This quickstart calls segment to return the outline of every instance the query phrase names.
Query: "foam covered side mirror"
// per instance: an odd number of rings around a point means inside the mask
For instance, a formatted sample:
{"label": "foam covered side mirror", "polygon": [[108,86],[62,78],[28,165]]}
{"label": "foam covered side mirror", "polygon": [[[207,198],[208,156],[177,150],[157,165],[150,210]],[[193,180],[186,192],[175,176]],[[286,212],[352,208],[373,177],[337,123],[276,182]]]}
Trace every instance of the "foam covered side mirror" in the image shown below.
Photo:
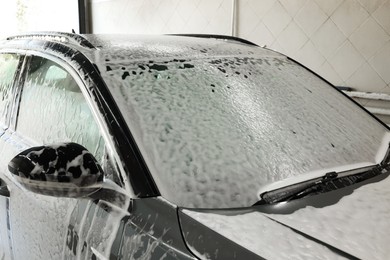
{"label": "foam covered side mirror", "polygon": [[40,194],[61,197],[85,197],[95,192],[100,189],[103,182],[103,172],[101,167],[92,154],[84,147],[76,143],[60,143],[49,145],[29,148],[16,156],[9,162],[8,167],[14,178],[19,184],[28,190]]}

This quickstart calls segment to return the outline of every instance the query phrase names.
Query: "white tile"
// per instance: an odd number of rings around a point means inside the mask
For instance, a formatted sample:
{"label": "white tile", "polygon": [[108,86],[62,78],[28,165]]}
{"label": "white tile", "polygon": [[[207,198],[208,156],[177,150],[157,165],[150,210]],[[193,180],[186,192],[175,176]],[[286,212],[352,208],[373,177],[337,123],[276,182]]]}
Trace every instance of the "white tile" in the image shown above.
{"label": "white tile", "polygon": [[162,0],[164,1],[160,1],[159,5],[157,7],[158,12],[157,13],[165,22],[169,22],[168,21],[173,14],[175,10],[175,6],[177,5],[177,0]]}
{"label": "white tile", "polygon": [[249,4],[242,4],[238,5],[240,6],[237,11],[237,30],[238,36],[246,38],[251,35],[256,26],[260,21],[260,19]]}
{"label": "white tile", "polygon": [[381,93],[390,94],[390,85],[387,85],[387,86],[379,91],[379,93]]}
{"label": "white tile", "polygon": [[[144,13],[148,14],[144,17],[143,18],[145,23],[148,28],[148,33],[155,34],[160,34],[163,29],[168,21],[169,18],[166,16],[162,16],[159,14],[160,12],[159,6],[157,1],[152,4],[150,3],[153,1],[149,1],[148,6],[144,5],[142,8],[144,12]],[[126,18],[126,16],[119,16],[122,17]]]}
{"label": "white tile", "polygon": [[202,28],[200,29],[201,28],[196,29],[198,30],[198,33],[207,34],[219,34],[214,27],[214,26],[211,25],[211,23],[206,21],[207,24]]}
{"label": "white tile", "polygon": [[261,21],[255,28],[252,32],[251,34],[246,37],[245,38],[261,46],[265,45],[270,47],[275,40],[275,39],[271,32],[268,29]]}
{"label": "white tile", "polygon": [[288,26],[284,29],[277,39],[280,45],[281,45],[288,55],[293,55],[307,42],[308,38],[306,35],[294,21],[291,21]]}
{"label": "white tile", "polygon": [[272,7],[268,13],[264,16],[263,21],[264,23],[274,36],[277,37],[287,26],[291,20],[290,16],[282,5],[278,2],[276,2]]}
{"label": "white tile", "polygon": [[274,43],[272,45],[268,46],[269,48],[278,52],[286,55],[286,51],[284,49],[278,42],[279,41],[274,41]]}
{"label": "white tile", "polygon": [[167,21],[166,26],[166,32],[163,33],[184,33],[185,31],[186,22],[185,22],[180,14],[175,10],[169,20]]}
{"label": "white tile", "polygon": [[[371,58],[390,38],[390,37],[374,19],[370,17],[364,24],[360,27],[350,36],[350,40],[359,52],[367,59]],[[390,58],[389,61],[390,63]]]}
{"label": "white tile", "polygon": [[[137,14],[137,17],[139,21],[140,21],[144,31],[146,32],[144,33],[148,33],[149,29],[148,27],[151,21],[154,17],[152,10],[152,7],[149,8],[146,4],[143,4],[140,8]],[[115,19],[120,16],[113,16],[114,20]],[[116,13],[120,12],[119,11],[115,12]]]}
{"label": "white tile", "polygon": [[329,19],[312,35],[311,39],[320,52],[324,55],[325,58],[329,58],[342,44],[346,40],[346,36],[341,32],[331,19]]}
{"label": "white tile", "polygon": [[360,66],[363,63],[364,59],[349,41],[347,40],[336,52],[331,58],[329,62],[344,81],[348,79]]}
{"label": "white tile", "polygon": [[[107,26],[106,28],[114,33],[130,33],[135,34],[144,33],[148,33],[148,26],[143,15],[145,11],[143,4],[136,6],[132,3],[128,5],[126,9],[130,17],[120,16],[114,16],[106,20],[113,24]],[[118,23],[117,19],[123,19],[124,22]]]}
{"label": "white tile", "polygon": [[344,34],[348,37],[366,20],[369,15],[367,11],[363,8],[359,2],[355,0],[345,0],[337,9],[333,14],[331,18]]}
{"label": "white tile", "polygon": [[371,14],[372,13],[380,7],[386,0],[358,0],[361,4],[366,10],[367,12]]}
{"label": "white tile", "polygon": [[[390,108],[390,102],[386,101],[371,100],[367,100],[365,106],[375,107],[384,108]],[[377,92],[375,93],[380,93],[389,94],[390,96],[390,85],[388,85],[381,89]]]}
{"label": "white tile", "polygon": [[194,1],[184,0],[180,1],[179,1],[175,8],[175,12],[176,10],[181,17],[182,17],[185,22],[186,23],[192,15],[195,10],[197,10],[197,5],[198,3]]}
{"label": "white tile", "polygon": [[227,13],[231,13],[231,4],[227,5],[226,6],[227,1],[222,1],[221,4],[218,9],[214,12],[213,16],[210,20],[209,26],[210,26],[212,31],[217,34],[231,35],[231,16],[227,15]]}
{"label": "white tile", "polygon": [[186,26],[184,27],[185,33],[204,33],[205,29],[208,25],[209,24],[202,12],[201,12],[196,8],[193,10],[192,10],[191,14],[188,20],[185,24]]}
{"label": "white tile", "polygon": [[331,83],[336,86],[342,86],[344,85],[344,81],[342,79],[337,73],[331,65],[326,61],[327,62],[324,62],[318,70],[318,74]]}
{"label": "white tile", "polygon": [[347,86],[356,89],[357,91],[372,92],[381,92],[382,89],[386,87],[386,83],[383,80],[373,68],[366,62],[365,61],[359,69],[354,73],[352,75],[346,82]]}
{"label": "white tile", "polygon": [[[189,1],[193,2],[196,7],[199,5],[202,0],[179,0],[182,1]],[[153,1],[155,0],[151,0]]]}
{"label": "white tile", "polygon": [[[95,19],[92,24],[92,29],[93,33],[104,33],[106,32],[106,28],[110,26],[111,25],[110,20],[108,16],[109,13],[110,15],[110,8],[111,6],[109,2],[96,2],[98,3],[94,3],[91,7],[92,16],[94,17],[98,17],[101,19]],[[4,31],[3,27],[1,31]],[[15,27],[16,29],[16,25],[15,23]]]}
{"label": "white tile", "polygon": [[325,62],[325,59],[311,41],[308,41],[299,51],[298,53],[297,60],[304,65],[314,71],[319,71],[319,67]]}
{"label": "white tile", "polygon": [[[271,8],[272,8],[276,1],[277,0],[251,0],[247,2],[248,9],[249,8],[257,15],[258,19],[261,19],[264,15],[268,13]],[[240,7],[240,1],[238,0],[238,10]]]}
{"label": "white tile", "polygon": [[307,1],[312,1],[310,0],[279,0],[279,1],[290,15],[292,17],[294,17]]}
{"label": "white tile", "polygon": [[333,13],[337,8],[343,1],[344,0],[315,0],[316,2],[325,13],[329,16],[333,14]]}
{"label": "white tile", "polygon": [[[231,1],[221,0],[221,4],[219,8],[219,10],[224,11],[226,16],[229,17],[228,13],[229,14],[231,14],[233,6],[232,7],[232,3]],[[237,11],[238,6],[237,6],[239,1],[237,1],[236,6],[236,13]],[[237,13],[236,14],[237,16]]]}
{"label": "white tile", "polygon": [[320,8],[316,3],[315,1],[308,1],[304,6],[298,13],[294,19],[297,23],[304,31],[309,37],[326,21],[328,17]]}
{"label": "white tile", "polygon": [[[198,5],[197,8],[203,15],[208,22],[209,22],[214,19],[214,14],[220,11],[220,10],[222,6],[222,2],[225,0],[212,0],[214,1],[206,0],[201,0]],[[224,14],[228,17],[231,16],[231,12],[230,10]]]}
{"label": "white tile", "polygon": [[376,70],[381,77],[386,83],[386,84],[390,84],[390,71],[389,67],[390,57],[390,41],[388,41],[383,48],[378,51],[373,58],[369,61],[371,66]]}
{"label": "white tile", "polygon": [[231,27],[229,21],[226,21],[226,16],[222,15],[217,15],[216,14],[215,19],[211,20],[208,26],[210,27],[210,31],[214,32],[212,33],[214,34],[231,35]]}
{"label": "white tile", "polygon": [[149,20],[148,24],[149,28],[149,32],[152,34],[161,34],[161,31],[165,28],[167,21],[162,20],[162,19],[159,15],[155,14],[152,19]]}
{"label": "white tile", "polygon": [[381,6],[373,13],[373,17],[379,22],[389,35],[390,33],[390,1],[388,0],[385,4]]}

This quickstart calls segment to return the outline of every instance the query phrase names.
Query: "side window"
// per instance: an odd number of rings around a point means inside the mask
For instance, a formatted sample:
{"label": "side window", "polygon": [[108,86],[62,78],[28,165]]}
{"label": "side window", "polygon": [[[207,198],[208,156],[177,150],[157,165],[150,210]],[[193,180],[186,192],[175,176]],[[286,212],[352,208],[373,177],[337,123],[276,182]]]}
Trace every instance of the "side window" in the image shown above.
{"label": "side window", "polygon": [[15,76],[18,65],[19,59],[19,55],[15,54],[0,54],[0,126],[4,128],[6,125],[6,115],[10,107],[11,101],[10,103],[11,97],[11,90]]}
{"label": "side window", "polygon": [[102,161],[104,149],[104,142],[99,130],[98,126],[78,85],[71,75],[59,65],[45,58],[34,56],[30,62],[22,91],[16,131],[24,136],[34,140],[39,144],[46,144],[71,141],[81,144],[96,156],[97,160]]}

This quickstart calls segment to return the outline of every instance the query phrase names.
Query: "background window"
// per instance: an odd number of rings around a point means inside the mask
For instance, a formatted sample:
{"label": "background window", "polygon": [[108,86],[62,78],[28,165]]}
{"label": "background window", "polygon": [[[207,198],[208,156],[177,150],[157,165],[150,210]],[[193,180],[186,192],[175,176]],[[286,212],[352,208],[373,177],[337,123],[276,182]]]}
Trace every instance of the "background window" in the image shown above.
{"label": "background window", "polygon": [[18,118],[17,131],[24,136],[32,139],[39,144],[46,144],[72,141],[80,144],[86,147],[101,162],[104,148],[104,142],[97,125],[82,93],[76,82],[69,73],[57,64],[49,60],[39,57],[32,57],[22,92]]}
{"label": "background window", "polygon": [[17,68],[19,60],[19,56],[15,54],[0,54],[0,125],[4,128],[6,124],[6,115],[9,109],[10,105],[10,96],[11,89]]}
{"label": "background window", "polygon": [[78,1],[44,0],[18,0],[6,1],[2,0],[0,3],[0,23],[1,25],[0,36],[7,36],[22,32],[45,31],[61,31],[70,33],[73,29],[77,32],[79,32],[79,14]]}

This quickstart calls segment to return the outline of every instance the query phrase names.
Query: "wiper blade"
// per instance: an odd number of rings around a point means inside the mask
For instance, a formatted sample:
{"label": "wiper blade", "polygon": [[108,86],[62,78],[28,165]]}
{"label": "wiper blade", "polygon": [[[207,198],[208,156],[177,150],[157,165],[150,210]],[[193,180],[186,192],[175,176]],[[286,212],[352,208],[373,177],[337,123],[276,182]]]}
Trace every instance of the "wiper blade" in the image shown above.
{"label": "wiper blade", "polygon": [[330,173],[326,173],[322,179],[313,183],[309,185],[309,187],[297,191],[286,198],[285,197],[284,201],[288,201],[296,199],[302,198],[310,194],[315,194],[320,193],[325,190],[326,186],[330,184],[333,180],[337,178],[338,174],[335,172],[328,172]]}
{"label": "wiper blade", "polygon": [[370,169],[354,174],[347,175],[347,173],[341,173],[331,172],[327,173],[322,177],[274,190],[262,193],[260,196],[261,199],[256,203],[254,205],[272,204],[280,202],[285,202],[306,197],[306,196],[319,194],[335,190],[355,184],[374,177],[379,175],[388,171],[390,167],[390,164],[382,165],[382,164],[374,167]]}
{"label": "wiper blade", "polygon": [[335,172],[330,172],[325,174],[322,178],[315,179],[301,183],[296,184],[281,188],[276,190],[265,192],[260,195],[261,200],[254,205],[265,204],[271,204],[280,202],[284,201],[288,201],[304,197],[310,194],[316,194],[321,192],[326,184],[328,184],[339,175]]}

